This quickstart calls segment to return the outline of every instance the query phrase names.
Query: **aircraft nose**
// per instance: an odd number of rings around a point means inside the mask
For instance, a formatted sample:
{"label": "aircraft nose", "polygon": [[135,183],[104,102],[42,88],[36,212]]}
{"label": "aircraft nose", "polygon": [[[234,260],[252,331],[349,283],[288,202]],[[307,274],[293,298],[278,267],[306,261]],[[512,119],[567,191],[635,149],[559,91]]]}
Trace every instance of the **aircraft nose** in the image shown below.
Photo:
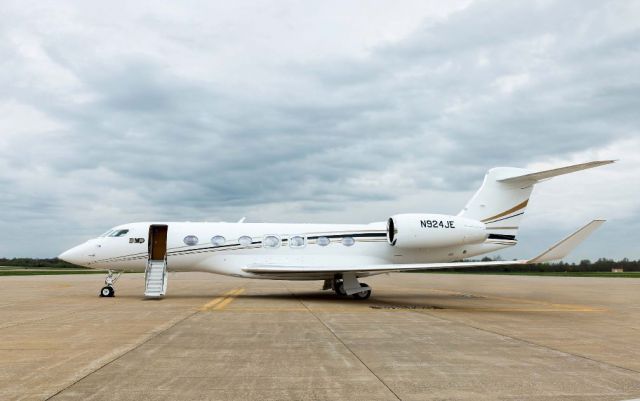
{"label": "aircraft nose", "polygon": [[86,265],[89,259],[89,256],[86,248],[84,244],[72,248],[64,252],[57,257],[62,260],[73,264],[80,265]]}

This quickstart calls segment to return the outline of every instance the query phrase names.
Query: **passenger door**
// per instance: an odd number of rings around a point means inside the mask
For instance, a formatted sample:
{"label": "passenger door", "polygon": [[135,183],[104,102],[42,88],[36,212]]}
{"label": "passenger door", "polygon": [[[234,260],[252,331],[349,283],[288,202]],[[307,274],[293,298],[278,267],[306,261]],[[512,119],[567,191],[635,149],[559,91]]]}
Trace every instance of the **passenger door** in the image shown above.
{"label": "passenger door", "polygon": [[149,246],[149,260],[159,260],[164,261],[167,251],[167,241],[168,225],[151,225],[149,229],[149,238],[148,242]]}

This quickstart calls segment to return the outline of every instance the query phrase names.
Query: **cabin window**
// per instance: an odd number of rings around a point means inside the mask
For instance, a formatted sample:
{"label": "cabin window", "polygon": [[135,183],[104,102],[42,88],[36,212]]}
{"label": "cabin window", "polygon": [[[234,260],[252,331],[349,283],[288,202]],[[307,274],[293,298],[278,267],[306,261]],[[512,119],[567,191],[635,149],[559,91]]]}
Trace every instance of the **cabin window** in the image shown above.
{"label": "cabin window", "polygon": [[324,236],[321,236],[317,238],[316,243],[320,246],[326,246],[330,244],[330,241],[328,237]]}
{"label": "cabin window", "polygon": [[211,241],[212,245],[216,246],[220,246],[224,245],[226,241],[225,237],[220,235],[216,235],[211,238]]}
{"label": "cabin window", "polygon": [[301,248],[305,246],[306,244],[306,238],[302,236],[293,236],[289,238],[289,246],[292,248]]}
{"label": "cabin window", "polygon": [[115,230],[108,235],[110,237],[121,237],[127,234],[130,231],[127,229],[122,229],[118,230]]}
{"label": "cabin window", "polygon": [[355,241],[353,237],[343,237],[342,240],[342,244],[345,246],[350,246],[354,245]]}
{"label": "cabin window", "polygon": [[264,237],[263,242],[263,246],[266,248],[276,248],[280,246],[280,240],[277,236],[269,235]]}
{"label": "cabin window", "polygon": [[189,235],[185,237],[184,237],[183,241],[186,245],[191,246],[198,244],[199,240],[197,236],[193,235]]}
{"label": "cabin window", "polygon": [[239,237],[238,241],[241,246],[248,246],[252,244],[252,238],[248,236],[243,236]]}

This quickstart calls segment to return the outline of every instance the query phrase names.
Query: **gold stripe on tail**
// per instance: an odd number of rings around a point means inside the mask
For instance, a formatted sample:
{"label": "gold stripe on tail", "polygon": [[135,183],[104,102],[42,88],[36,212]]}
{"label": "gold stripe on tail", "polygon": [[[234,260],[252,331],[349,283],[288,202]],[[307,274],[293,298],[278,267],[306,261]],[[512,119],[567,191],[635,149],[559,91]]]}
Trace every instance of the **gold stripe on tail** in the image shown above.
{"label": "gold stripe on tail", "polygon": [[520,210],[526,207],[528,203],[529,199],[528,199],[508,210],[494,216],[480,220],[485,223],[492,220],[508,215],[512,213]]}

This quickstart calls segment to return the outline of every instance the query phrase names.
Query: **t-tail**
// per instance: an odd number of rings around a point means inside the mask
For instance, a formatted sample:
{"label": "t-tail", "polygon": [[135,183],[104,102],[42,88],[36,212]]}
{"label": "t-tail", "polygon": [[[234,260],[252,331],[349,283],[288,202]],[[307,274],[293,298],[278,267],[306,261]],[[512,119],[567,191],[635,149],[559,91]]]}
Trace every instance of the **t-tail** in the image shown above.
{"label": "t-tail", "polygon": [[486,231],[491,239],[514,240],[528,204],[532,190],[535,184],[553,177],[595,167],[613,163],[615,160],[606,160],[602,161],[596,161],[536,172],[525,169],[509,167],[499,167],[490,169],[485,176],[483,184],[457,216],[478,220],[486,224]]}

